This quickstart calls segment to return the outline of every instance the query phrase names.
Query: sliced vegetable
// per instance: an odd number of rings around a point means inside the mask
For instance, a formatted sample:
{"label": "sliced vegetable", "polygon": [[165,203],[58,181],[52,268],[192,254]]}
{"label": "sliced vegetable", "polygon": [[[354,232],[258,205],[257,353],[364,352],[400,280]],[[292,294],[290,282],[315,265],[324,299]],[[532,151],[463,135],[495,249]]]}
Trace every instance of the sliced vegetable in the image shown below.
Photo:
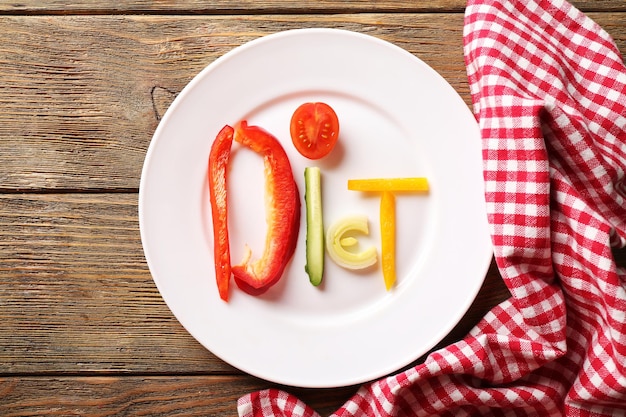
{"label": "sliced vegetable", "polygon": [[391,289],[396,280],[395,255],[395,240],[396,226],[395,203],[395,195],[390,191],[383,191],[381,196],[380,209],[381,245],[381,256],[383,277],[387,291]]}
{"label": "sliced vegetable", "polygon": [[240,264],[232,266],[232,271],[235,281],[239,288],[250,294],[255,295],[261,294],[266,291],[280,279],[286,266],[294,253],[298,237],[300,220],[300,202],[298,189],[294,178],[289,160],[282,146],[274,136],[257,126],[249,126],[246,121],[242,121],[235,126],[234,140],[258,153],[263,157],[265,169],[265,192],[267,231],[264,252],[260,258],[253,261],[251,252],[248,253]]}
{"label": "sliced vegetable", "polygon": [[363,269],[375,264],[377,261],[377,252],[374,246],[369,247],[361,251],[346,250],[347,247],[353,247],[358,244],[358,240],[353,236],[345,236],[346,234],[361,233],[365,235],[369,234],[368,220],[366,216],[362,215],[352,215],[343,218],[337,221],[328,228],[326,235],[326,248],[331,258],[339,265],[345,268],[353,270]]}
{"label": "sliced vegetable", "polygon": [[396,281],[396,267],[395,269],[396,243],[395,239],[396,229],[395,196],[393,192],[410,191],[418,192],[429,190],[428,179],[421,177],[410,177],[406,178],[390,178],[356,179],[348,180],[348,189],[358,191],[381,192],[380,211],[381,243],[381,249],[382,267],[385,285],[388,291],[392,288]]}
{"label": "sliced vegetable", "polygon": [[356,246],[358,244],[358,240],[355,238],[351,236],[347,237],[345,237],[340,240],[340,244],[345,248]]}
{"label": "sliced vegetable", "polygon": [[307,224],[306,245],[306,261],[305,270],[309,276],[310,282],[315,286],[319,286],[323,279],[325,247],[324,236],[324,230],[322,210],[321,183],[321,173],[319,167],[306,167],[304,172],[305,182],[306,226]]}
{"label": "sliced vegetable", "polygon": [[338,118],[335,112],[328,104],[320,102],[314,103],[310,102],[303,104],[297,108],[292,116],[290,123],[290,134],[294,145],[300,154],[309,159],[319,159],[329,154],[334,148],[338,139],[339,131],[339,123]]}
{"label": "sliced vegetable", "polygon": [[392,191],[429,191],[429,184],[427,178],[421,177],[408,177],[406,178],[385,178],[363,179],[354,179],[348,180],[348,189],[356,191],[369,191],[373,192]]}
{"label": "sliced vegetable", "polygon": [[233,128],[227,125],[218,134],[212,145],[209,156],[208,178],[210,193],[210,201],[212,209],[212,218],[214,241],[214,257],[217,287],[221,299],[228,301],[231,270],[228,229],[227,224],[227,194],[226,190],[227,172],[234,132]]}

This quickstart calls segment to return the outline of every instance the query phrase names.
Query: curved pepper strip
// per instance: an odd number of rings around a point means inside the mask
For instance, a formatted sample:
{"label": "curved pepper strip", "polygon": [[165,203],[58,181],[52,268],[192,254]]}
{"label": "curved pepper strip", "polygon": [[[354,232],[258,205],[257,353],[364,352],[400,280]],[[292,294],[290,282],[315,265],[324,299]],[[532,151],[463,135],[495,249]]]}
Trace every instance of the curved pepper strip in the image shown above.
{"label": "curved pepper strip", "polygon": [[228,295],[231,271],[227,214],[227,193],[226,189],[227,171],[234,133],[234,129],[226,124],[218,134],[211,148],[209,159],[208,177],[210,190],[210,201],[212,209],[212,214],[214,241],[214,256],[217,287],[221,299],[228,302]]}
{"label": "curved pepper strip", "polygon": [[280,279],[287,264],[295,251],[298,237],[300,221],[300,201],[298,188],[293,176],[292,169],[288,158],[284,150],[276,138],[264,130],[256,126],[248,126],[247,121],[242,121],[235,126],[234,140],[263,156],[265,171],[265,193],[267,230],[264,252],[259,259],[252,261],[250,250],[241,264],[232,266],[232,271],[235,281],[239,288],[250,294],[255,295],[261,294],[266,291]]}

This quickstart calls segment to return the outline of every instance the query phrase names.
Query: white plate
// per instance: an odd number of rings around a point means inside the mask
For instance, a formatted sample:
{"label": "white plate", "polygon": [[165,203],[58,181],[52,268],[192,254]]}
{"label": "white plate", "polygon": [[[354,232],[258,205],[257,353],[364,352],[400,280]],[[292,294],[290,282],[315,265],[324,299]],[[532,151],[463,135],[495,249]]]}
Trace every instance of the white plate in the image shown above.
{"label": "white plate", "polygon": [[[223,360],[248,373],[277,383],[305,387],[335,387],[361,383],[386,375],[414,361],[438,343],[463,316],[481,287],[492,253],[485,212],[479,129],[470,110],[449,84],[424,62],[398,47],[373,37],[335,29],[303,29],[283,32],[257,39],[224,55],[196,76],[174,101],[155,132],[143,168],[139,197],[140,229],[147,262],[160,293],[178,320],[200,343]],[[327,255],[324,283],[320,288],[312,287],[305,272],[305,223],[301,224],[298,248],[280,282],[263,296],[251,297],[234,286],[229,303],[222,302],[218,295],[214,275],[211,222],[206,173],[210,145],[220,128],[244,119],[277,135],[289,156],[303,201],[303,167],[317,164],[322,169],[324,218],[326,225],[347,214],[366,214],[370,220],[370,235],[361,239],[362,244],[379,246],[378,196],[346,190],[348,178],[427,176],[432,187],[428,195],[406,194],[397,195],[397,287],[386,293],[379,266],[362,274],[341,269]],[[229,187],[232,260],[238,264],[246,242],[260,255],[266,231],[263,201],[263,167],[259,156],[246,149],[233,150]],[[289,121],[294,108],[305,101],[323,101],[334,107],[341,121],[340,144],[327,159],[313,162],[300,156],[289,140]]]}

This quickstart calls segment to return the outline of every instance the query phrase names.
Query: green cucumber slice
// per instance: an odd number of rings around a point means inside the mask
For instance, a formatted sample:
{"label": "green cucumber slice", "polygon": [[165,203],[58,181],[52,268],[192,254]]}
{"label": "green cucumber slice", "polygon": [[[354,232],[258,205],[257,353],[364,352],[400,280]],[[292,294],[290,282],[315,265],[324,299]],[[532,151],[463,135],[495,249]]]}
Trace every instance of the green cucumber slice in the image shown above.
{"label": "green cucumber slice", "polygon": [[307,224],[306,239],[306,261],[305,270],[309,276],[310,281],[312,285],[317,286],[322,282],[324,267],[325,245],[322,209],[321,186],[321,172],[319,167],[306,167],[304,172],[305,184],[306,226]]}

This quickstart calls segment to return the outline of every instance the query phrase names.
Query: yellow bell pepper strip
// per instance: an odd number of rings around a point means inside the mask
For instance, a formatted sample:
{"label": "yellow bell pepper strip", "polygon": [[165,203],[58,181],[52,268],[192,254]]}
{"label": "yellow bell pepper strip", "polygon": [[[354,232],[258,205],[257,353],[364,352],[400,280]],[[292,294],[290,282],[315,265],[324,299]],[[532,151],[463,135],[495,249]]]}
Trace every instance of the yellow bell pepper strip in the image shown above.
{"label": "yellow bell pepper strip", "polygon": [[234,129],[227,124],[218,134],[211,147],[208,165],[208,177],[210,193],[210,201],[212,209],[212,216],[214,243],[214,256],[216,279],[219,295],[222,300],[228,302],[231,270],[228,228],[227,223],[227,191],[226,187],[227,175],[227,170],[234,133]]}
{"label": "yellow bell pepper strip", "polygon": [[427,178],[421,177],[409,177],[405,178],[385,178],[363,179],[354,179],[348,180],[348,189],[356,191],[369,191],[373,192],[394,191],[411,191],[416,192],[429,190],[429,184]]}
{"label": "yellow bell pepper strip", "polygon": [[382,269],[385,286],[387,291],[391,289],[396,280],[395,255],[396,240],[395,239],[396,230],[395,197],[393,192],[389,191],[383,191],[381,196],[380,207],[381,246],[381,253]]}
{"label": "yellow bell pepper strip", "polygon": [[375,192],[381,192],[380,211],[381,243],[381,255],[383,275],[386,288],[388,291],[392,288],[396,281],[396,265],[395,261],[396,253],[396,226],[395,197],[394,192],[402,192],[406,191],[417,192],[425,192],[429,191],[429,184],[427,179],[423,177],[408,177],[406,178],[385,178],[363,179],[354,179],[348,180],[348,189],[356,191]]}
{"label": "yellow bell pepper strip", "polygon": [[232,266],[232,272],[237,286],[244,291],[252,295],[258,295],[264,293],[280,279],[296,248],[300,223],[300,200],[299,193],[288,157],[280,143],[274,136],[257,126],[249,126],[245,120],[234,126],[234,140],[256,152],[263,157],[265,169],[265,192],[267,231],[264,252],[259,259],[252,261],[250,249],[241,264]]}

